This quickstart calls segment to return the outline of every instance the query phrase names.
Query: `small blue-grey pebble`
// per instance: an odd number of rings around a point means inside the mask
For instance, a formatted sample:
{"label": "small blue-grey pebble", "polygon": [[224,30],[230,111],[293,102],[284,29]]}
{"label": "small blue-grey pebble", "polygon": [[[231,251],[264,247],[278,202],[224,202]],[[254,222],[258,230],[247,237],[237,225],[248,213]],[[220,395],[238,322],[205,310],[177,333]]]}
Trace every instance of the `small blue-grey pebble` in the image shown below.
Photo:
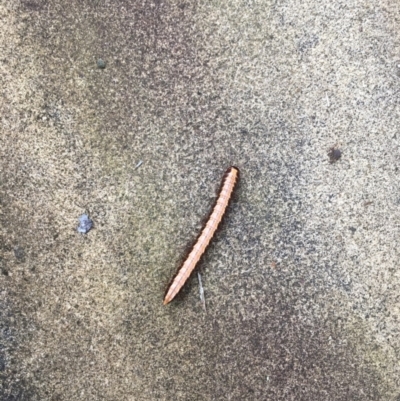
{"label": "small blue-grey pebble", "polygon": [[79,227],[78,225],[77,230],[79,233],[83,233],[86,234],[93,226],[93,222],[89,217],[87,214],[84,214],[79,217]]}
{"label": "small blue-grey pebble", "polygon": [[106,65],[106,62],[104,60],[100,59],[98,59],[97,62],[97,67],[100,69],[105,69]]}

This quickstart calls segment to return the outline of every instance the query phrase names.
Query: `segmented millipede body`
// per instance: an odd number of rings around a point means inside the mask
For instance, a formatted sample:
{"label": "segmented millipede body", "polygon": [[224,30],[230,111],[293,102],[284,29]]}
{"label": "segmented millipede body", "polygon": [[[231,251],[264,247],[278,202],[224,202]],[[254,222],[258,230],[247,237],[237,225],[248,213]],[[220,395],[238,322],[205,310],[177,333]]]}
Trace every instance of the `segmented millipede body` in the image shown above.
{"label": "segmented millipede body", "polygon": [[166,292],[163,303],[165,305],[172,301],[181,289],[195,268],[198,262],[208,246],[222,219],[230,200],[235,186],[239,179],[239,169],[232,166],[226,172],[222,181],[221,187],[215,204],[209,217],[192,249],[172,280]]}

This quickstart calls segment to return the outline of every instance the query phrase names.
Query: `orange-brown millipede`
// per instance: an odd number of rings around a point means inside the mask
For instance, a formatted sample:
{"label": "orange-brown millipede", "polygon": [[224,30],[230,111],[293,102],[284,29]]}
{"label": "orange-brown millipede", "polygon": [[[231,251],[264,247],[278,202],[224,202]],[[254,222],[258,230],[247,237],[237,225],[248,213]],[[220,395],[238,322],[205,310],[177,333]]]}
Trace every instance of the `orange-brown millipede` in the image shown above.
{"label": "orange-brown millipede", "polygon": [[165,305],[172,301],[181,289],[195,268],[198,262],[208,246],[222,219],[229,203],[235,186],[239,178],[239,168],[231,166],[226,172],[223,178],[220,190],[214,207],[206,223],[192,249],[172,280],[166,292],[163,303]]}

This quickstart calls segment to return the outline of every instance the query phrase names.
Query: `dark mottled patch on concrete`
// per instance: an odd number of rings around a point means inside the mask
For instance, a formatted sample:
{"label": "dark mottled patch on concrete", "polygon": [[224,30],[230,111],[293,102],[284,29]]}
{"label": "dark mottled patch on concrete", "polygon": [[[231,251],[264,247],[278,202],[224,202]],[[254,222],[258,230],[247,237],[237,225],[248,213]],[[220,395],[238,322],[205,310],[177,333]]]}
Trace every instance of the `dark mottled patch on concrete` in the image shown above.
{"label": "dark mottled patch on concrete", "polygon": [[8,300],[2,296],[0,299],[0,383],[0,398],[5,401],[30,400],[38,400],[30,385],[24,379],[19,376],[20,372],[18,365],[14,363],[13,359],[17,350],[24,338],[24,334],[20,335],[15,326],[15,321],[18,317],[17,313],[13,312]]}

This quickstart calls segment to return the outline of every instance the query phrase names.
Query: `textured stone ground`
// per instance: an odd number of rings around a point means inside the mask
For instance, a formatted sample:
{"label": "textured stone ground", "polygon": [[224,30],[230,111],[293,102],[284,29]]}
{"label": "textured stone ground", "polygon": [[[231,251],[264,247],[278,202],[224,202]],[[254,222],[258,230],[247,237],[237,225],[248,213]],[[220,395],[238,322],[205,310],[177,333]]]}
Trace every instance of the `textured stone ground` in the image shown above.
{"label": "textured stone ground", "polygon": [[[338,0],[215,1],[199,3],[195,1],[71,0],[0,0],[0,220],[0,399],[5,400],[353,400],[400,401],[400,272],[399,268],[400,200],[399,166],[400,6],[396,1]],[[197,277],[193,277],[179,298],[166,308],[162,304],[163,291],[214,199],[223,171],[233,163],[242,170],[241,184],[222,227],[200,265],[208,311],[204,312],[199,298]],[[86,236],[76,232],[79,215],[88,212],[96,225]],[[332,164],[328,153],[333,146],[341,149],[341,158]],[[105,69],[97,68],[98,59],[105,60]]]}

